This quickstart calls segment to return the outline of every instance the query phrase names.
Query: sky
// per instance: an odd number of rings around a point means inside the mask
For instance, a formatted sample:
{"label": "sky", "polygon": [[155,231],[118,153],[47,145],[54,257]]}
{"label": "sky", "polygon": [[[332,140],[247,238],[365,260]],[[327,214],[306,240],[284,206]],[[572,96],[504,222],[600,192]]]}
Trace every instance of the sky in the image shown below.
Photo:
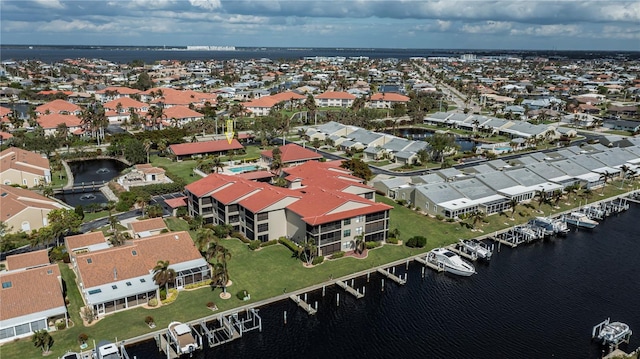
{"label": "sky", "polygon": [[449,0],[291,0],[287,1],[265,0],[0,0],[0,44],[53,45],[185,46],[200,45],[251,47],[305,47],[467,49],[601,50],[640,51],[640,1],[538,0],[512,0],[508,1],[470,0],[465,1]]}

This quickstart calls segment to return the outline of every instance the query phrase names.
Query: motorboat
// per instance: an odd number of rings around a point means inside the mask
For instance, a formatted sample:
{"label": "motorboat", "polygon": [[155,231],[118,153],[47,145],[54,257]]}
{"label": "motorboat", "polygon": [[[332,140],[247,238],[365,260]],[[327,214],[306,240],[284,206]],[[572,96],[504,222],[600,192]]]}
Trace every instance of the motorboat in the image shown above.
{"label": "motorboat", "polygon": [[427,260],[439,266],[443,267],[446,272],[461,276],[470,276],[476,273],[473,265],[465,261],[457,254],[445,248],[435,248],[428,253]]}
{"label": "motorboat", "polygon": [[466,252],[470,254],[474,255],[478,258],[484,259],[489,261],[492,255],[492,251],[490,247],[485,243],[479,240],[475,239],[467,239],[465,240],[460,240],[460,247]]}
{"label": "motorboat", "polygon": [[530,225],[541,228],[544,230],[545,235],[563,235],[569,232],[570,230],[565,222],[560,219],[555,219],[548,217],[543,217],[539,216],[529,221]]}
{"label": "motorboat", "polygon": [[601,220],[607,215],[606,211],[601,208],[601,206],[592,205],[588,205],[581,208],[580,207],[580,212],[586,215],[591,219],[597,219]]}
{"label": "motorboat", "polygon": [[174,321],[169,324],[168,329],[169,336],[171,337],[171,342],[176,346],[176,350],[178,355],[192,353],[199,348],[198,342],[196,340],[195,336],[193,335],[192,328],[186,324],[180,322]]}
{"label": "motorboat", "polygon": [[598,339],[604,342],[609,343],[613,343],[615,344],[619,342],[632,334],[630,327],[626,324],[621,322],[610,322],[601,328],[598,334]]}
{"label": "motorboat", "polygon": [[101,341],[98,346],[93,356],[97,359],[122,359],[120,352],[116,344],[106,341]]}
{"label": "motorboat", "polygon": [[593,229],[599,224],[598,222],[589,218],[586,214],[579,212],[571,212],[570,214],[564,215],[563,220],[568,224],[581,228]]}

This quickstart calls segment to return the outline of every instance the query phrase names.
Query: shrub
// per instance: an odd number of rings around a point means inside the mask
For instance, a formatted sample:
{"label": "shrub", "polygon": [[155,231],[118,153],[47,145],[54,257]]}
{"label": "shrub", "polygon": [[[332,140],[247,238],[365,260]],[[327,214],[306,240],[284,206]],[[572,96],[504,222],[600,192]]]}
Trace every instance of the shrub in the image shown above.
{"label": "shrub", "polygon": [[178,294],[178,290],[173,288],[169,289],[169,294],[172,294],[169,296],[167,296],[167,299],[161,300],[162,304],[166,305],[167,304],[173,303],[177,298]]}
{"label": "shrub", "polygon": [[367,241],[366,244],[366,248],[369,249],[373,249],[378,247],[381,246],[381,243],[377,241]]}
{"label": "shrub", "polygon": [[292,252],[297,254],[298,252],[298,246],[293,242],[285,237],[281,237],[278,241],[280,243],[284,245],[292,251]]}
{"label": "shrub", "polygon": [[279,242],[276,240],[269,240],[271,241],[261,242],[260,246],[263,247],[265,247],[276,244]]}
{"label": "shrub", "polygon": [[85,344],[88,339],[89,336],[85,333],[80,333],[78,336],[78,340],[82,343]]}
{"label": "shrub", "polygon": [[167,294],[166,287],[162,287],[160,290],[160,300],[163,301],[167,298]]}
{"label": "shrub", "polygon": [[261,242],[258,240],[257,240],[250,241],[249,246],[249,247],[251,250],[255,250],[259,248],[260,248]]}
{"label": "shrub", "polygon": [[144,321],[145,321],[146,324],[149,325],[152,323],[154,323],[154,318],[151,316],[146,316]]}
{"label": "shrub", "polygon": [[176,211],[176,216],[180,218],[186,216],[188,213],[187,207],[179,207]]}
{"label": "shrub", "polygon": [[453,218],[447,218],[447,222],[450,223],[452,223],[456,220]]}
{"label": "shrub", "polygon": [[321,264],[324,260],[324,256],[315,256],[312,261],[312,265],[316,265]]}
{"label": "shrub", "polygon": [[398,244],[398,239],[394,237],[390,237],[387,239],[387,243],[394,244]]}
{"label": "shrub", "polygon": [[331,259],[336,259],[344,257],[345,253],[344,251],[336,251],[338,252],[334,252],[331,256]]}
{"label": "shrub", "polygon": [[237,292],[236,297],[240,300],[245,300],[246,297],[247,299],[250,295],[248,291],[243,289]]}
{"label": "shrub", "polygon": [[156,298],[152,298],[148,301],[148,305],[151,307],[156,307],[158,304],[158,300]]}
{"label": "shrub", "polygon": [[212,282],[211,279],[209,279],[201,282],[188,284],[183,287],[186,289],[193,289],[200,288],[205,286],[209,286],[211,283]]}
{"label": "shrub", "polygon": [[407,200],[398,200],[396,201],[398,205],[403,206],[405,206],[407,202],[405,201]]}
{"label": "shrub", "polygon": [[409,239],[406,244],[408,247],[417,248],[422,248],[426,246],[427,240],[425,237],[421,236],[414,236]]}
{"label": "shrub", "polygon": [[206,306],[211,309],[216,308],[217,308],[216,304],[213,302],[211,301],[207,303]]}
{"label": "shrub", "polygon": [[438,214],[434,217],[439,221],[440,221],[444,220],[444,216],[440,214]]}
{"label": "shrub", "polygon": [[55,325],[57,330],[62,330],[66,328],[66,324],[64,320],[57,321]]}
{"label": "shrub", "polygon": [[235,231],[237,232],[232,232],[230,235],[231,237],[236,238],[240,240],[244,243],[250,244],[248,243],[252,242],[247,238],[240,232]]}

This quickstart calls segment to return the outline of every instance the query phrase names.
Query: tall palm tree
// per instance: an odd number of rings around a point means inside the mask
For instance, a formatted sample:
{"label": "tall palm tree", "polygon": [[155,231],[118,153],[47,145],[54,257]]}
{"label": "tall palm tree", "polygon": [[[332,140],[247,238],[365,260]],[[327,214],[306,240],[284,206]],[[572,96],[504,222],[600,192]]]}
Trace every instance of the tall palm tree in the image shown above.
{"label": "tall palm tree", "polygon": [[153,269],[153,277],[152,277],[154,281],[159,287],[164,286],[167,293],[168,293],[168,284],[174,281],[177,275],[176,271],[168,266],[170,265],[168,260],[165,261],[159,260],[156,265]]}
{"label": "tall palm tree", "polygon": [[144,139],[143,144],[147,157],[147,163],[150,163],[150,155],[149,157],[151,147],[153,143],[149,138],[145,138],[147,139]]}
{"label": "tall palm tree", "polygon": [[361,254],[363,253],[366,248],[365,236],[364,233],[361,234],[354,237],[355,241],[355,249],[356,253]]}
{"label": "tall palm tree", "polygon": [[213,241],[217,242],[217,238],[214,231],[210,228],[202,228],[197,231],[196,239],[194,243],[200,252],[202,253],[209,248],[210,243]]}

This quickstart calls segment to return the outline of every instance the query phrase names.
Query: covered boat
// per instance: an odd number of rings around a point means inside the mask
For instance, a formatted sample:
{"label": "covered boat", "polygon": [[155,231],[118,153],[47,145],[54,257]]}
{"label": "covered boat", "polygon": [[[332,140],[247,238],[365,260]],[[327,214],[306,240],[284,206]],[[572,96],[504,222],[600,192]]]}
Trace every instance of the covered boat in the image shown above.
{"label": "covered boat", "polygon": [[177,351],[179,355],[193,352],[199,348],[199,346],[192,332],[192,329],[186,324],[179,322],[171,322],[168,327],[168,331],[172,341],[176,347]]}
{"label": "covered boat", "polygon": [[428,253],[427,260],[439,266],[442,266],[446,272],[461,276],[470,276],[476,273],[473,265],[465,261],[457,254],[445,248],[435,248]]}
{"label": "covered boat", "polygon": [[563,216],[563,220],[568,224],[581,228],[593,229],[599,224],[598,222],[589,218],[586,214],[579,212],[571,212],[571,213]]}
{"label": "covered boat", "polygon": [[467,239],[465,240],[460,240],[460,247],[466,252],[470,254],[474,255],[478,258],[484,259],[489,261],[492,255],[492,251],[490,247],[485,243],[479,240],[475,239]]}

